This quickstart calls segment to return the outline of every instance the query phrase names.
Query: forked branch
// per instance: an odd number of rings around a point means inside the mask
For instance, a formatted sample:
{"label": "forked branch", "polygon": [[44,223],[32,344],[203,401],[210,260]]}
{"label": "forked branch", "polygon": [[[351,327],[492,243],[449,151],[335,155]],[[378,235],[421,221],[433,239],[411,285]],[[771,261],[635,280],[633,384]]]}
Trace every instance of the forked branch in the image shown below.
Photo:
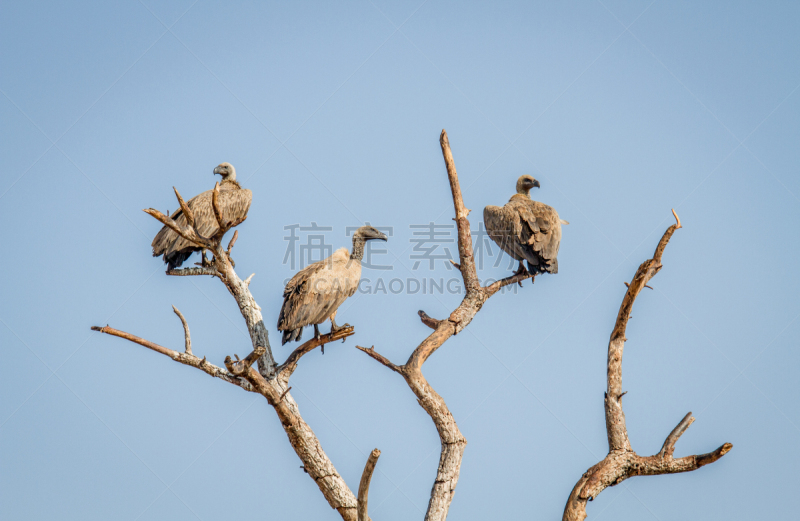
{"label": "forked branch", "polygon": [[732,445],[727,443],[710,453],[673,459],[676,442],[695,420],[689,412],[668,435],[660,451],[654,456],[642,457],[634,452],[629,441],[622,404],[622,378],[621,367],[626,328],[634,302],[649,280],[659,272],[662,267],[661,259],[667,245],[674,232],[682,226],[676,213],[673,209],[676,223],[667,229],[660,240],[652,258],[645,261],[638,268],[631,282],[626,284],[627,290],[621,304],[608,346],[607,389],[604,400],[609,453],[603,460],[589,469],[576,484],[567,502],[563,516],[563,521],[581,521],[586,518],[586,503],[594,498],[603,490],[633,476],[668,474],[692,471],[715,461],[731,450]]}
{"label": "forked branch", "polygon": [[[201,359],[191,353],[181,353],[128,333],[111,328],[93,326],[93,330],[125,339],[167,356],[180,363],[199,369],[208,374],[243,388],[248,391],[263,395],[276,412],[293,448],[303,462],[306,471],[318,486],[331,507],[337,510],[344,521],[357,521],[357,500],[326,455],[314,433],[301,417],[296,403],[289,392],[290,388],[283,387],[279,378],[266,379],[250,366],[268,351],[267,347],[259,345],[244,359],[233,361],[230,357],[226,358],[227,370],[214,365],[207,361],[205,357]],[[352,334],[352,330],[344,335]]]}
{"label": "forked branch", "polygon": [[426,360],[451,337],[467,327],[486,301],[503,286],[532,277],[528,275],[508,277],[485,288],[480,286],[472,251],[472,241],[468,217],[469,211],[464,204],[458,177],[447,133],[443,130],[440,137],[440,142],[452,196],[458,235],[459,263],[452,262],[461,273],[467,293],[460,304],[446,319],[436,320],[420,310],[419,315],[422,322],[434,331],[415,348],[404,365],[396,365],[372,348],[356,347],[380,363],[403,376],[419,403],[432,419],[440,437],[441,449],[439,464],[426,515],[426,521],[442,521],[446,518],[458,481],[463,452],[467,442],[461,433],[445,402],[428,383],[421,370]]}
{"label": "forked branch", "polygon": [[[340,339],[353,334],[352,327],[306,344],[293,353],[280,376],[271,349],[261,310],[249,290],[249,285],[252,275],[243,281],[236,275],[230,253],[239,235],[234,233],[226,251],[220,244],[226,231],[244,221],[244,217],[225,223],[219,202],[219,185],[212,192],[212,207],[220,230],[209,239],[198,233],[193,213],[176,189],[176,196],[190,226],[179,225],[176,221],[154,209],[144,211],[196,246],[213,253],[214,258],[210,265],[204,264],[198,267],[171,270],[167,274],[180,276],[213,275],[220,279],[236,301],[247,326],[253,349],[244,359],[227,357],[225,370],[191,354],[188,327],[180,312],[175,309],[184,324],[186,353],[180,353],[127,333],[109,328],[94,327],[95,330],[121,337],[149,348],[184,364],[189,365],[255,393],[261,394],[274,409],[293,448],[303,463],[303,467],[319,488],[331,507],[337,510],[344,521],[357,521],[357,499],[339,474],[322,448],[316,436],[301,416],[297,405],[289,391],[288,378],[302,355],[317,346],[336,339]],[[257,360],[258,370],[251,367]]]}
{"label": "forked branch", "polygon": [[205,356],[201,359],[190,353],[183,353],[167,348],[131,334],[107,326],[103,327],[95,326],[91,326],[92,330],[119,337],[143,346],[156,352],[167,356],[175,361],[185,365],[199,369],[213,377],[219,378],[251,392],[255,392],[248,381],[230,373],[224,369],[207,362]]}

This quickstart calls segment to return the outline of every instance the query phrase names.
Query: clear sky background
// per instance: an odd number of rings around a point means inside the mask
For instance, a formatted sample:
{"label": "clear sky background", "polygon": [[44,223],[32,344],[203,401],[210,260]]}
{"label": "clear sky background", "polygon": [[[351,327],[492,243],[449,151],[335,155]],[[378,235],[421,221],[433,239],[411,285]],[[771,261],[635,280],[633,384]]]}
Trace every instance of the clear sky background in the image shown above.
{"label": "clear sky background", "polygon": [[[234,301],[217,279],[167,277],[149,245],[160,225],[140,209],[175,210],[173,184],[187,197],[213,187],[215,165],[230,161],[255,198],[233,253],[240,277],[256,272],[250,289],[261,306],[277,359],[288,355],[275,329],[284,280],[291,276],[284,225],[330,226],[325,240],[335,248],[351,244],[345,229],[365,222],[394,229],[385,254],[374,258],[392,271],[363,270],[370,279],[454,277],[443,261],[413,269],[412,225],[451,224],[453,209],[437,136],[447,128],[474,230],[486,204],[505,204],[519,175],[533,174],[542,184],[533,196],[555,207],[566,221],[559,259],[560,273],[491,300],[470,326],[431,357],[423,372],[451,409],[468,442],[450,519],[558,519],[574,482],[608,452],[603,413],[607,341],[627,282],[678,212],[683,222],[664,255],[664,268],[635,303],[623,365],[624,401],[632,447],[643,455],[657,452],[667,434],[688,410],[698,419],[677,445],[676,456],[706,452],[731,441],[735,449],[719,462],[690,474],[631,479],[606,491],[587,508],[591,520],[792,519],[800,459],[798,226],[800,222],[800,6],[793,2],[459,2],[450,0],[263,3],[143,2],[3,2],[0,26],[2,285],[0,304],[0,518],[86,520],[337,519],[295,455],[266,400],[120,339],[90,332],[90,326],[107,324],[179,350],[184,336],[171,304],[189,319],[195,353],[219,365],[226,355],[249,353],[250,342]],[[292,380],[294,397],[334,464],[354,491],[370,449],[382,449],[370,496],[370,512],[375,520],[422,519],[440,453],[437,432],[403,380],[353,348],[372,345],[398,363],[430,332],[416,317],[418,308],[442,318],[460,302],[459,294],[376,294],[354,296],[340,308],[339,318],[356,326],[356,336],[305,357]],[[506,276],[506,263],[482,267],[482,278]]]}

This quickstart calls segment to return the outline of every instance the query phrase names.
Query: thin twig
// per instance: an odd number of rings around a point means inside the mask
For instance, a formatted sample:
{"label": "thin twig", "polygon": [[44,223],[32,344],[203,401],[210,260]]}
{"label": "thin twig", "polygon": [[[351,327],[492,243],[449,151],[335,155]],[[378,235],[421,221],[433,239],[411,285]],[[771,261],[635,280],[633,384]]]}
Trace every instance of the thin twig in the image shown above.
{"label": "thin twig", "polygon": [[364,352],[377,361],[396,372],[403,374],[404,372],[405,366],[399,366],[391,362],[387,358],[375,351],[374,346],[366,348],[356,345],[356,348]]}
{"label": "thin twig", "polygon": [[175,313],[181,321],[184,329],[185,337],[185,353],[191,355],[192,353],[190,332],[188,324],[182,313],[173,305],[173,309]]}
{"label": "thin twig", "polygon": [[423,324],[424,324],[432,329],[437,329],[441,321],[433,318],[428,315],[422,310],[418,310],[418,314]]}
{"label": "thin twig", "polygon": [[232,249],[236,242],[238,238],[238,230],[236,230],[233,235],[227,247],[227,254],[230,255]]}

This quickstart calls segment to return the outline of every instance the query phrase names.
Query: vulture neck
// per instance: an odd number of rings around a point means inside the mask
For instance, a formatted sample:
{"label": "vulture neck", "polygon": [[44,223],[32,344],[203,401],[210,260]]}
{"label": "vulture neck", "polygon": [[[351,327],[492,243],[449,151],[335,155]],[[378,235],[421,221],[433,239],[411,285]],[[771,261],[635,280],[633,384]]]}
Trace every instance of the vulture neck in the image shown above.
{"label": "vulture neck", "polygon": [[351,254],[350,259],[359,261],[359,262],[363,259],[365,243],[365,239],[359,235],[355,235],[353,239],[353,245]]}
{"label": "vulture neck", "polygon": [[529,190],[520,189],[517,193],[512,196],[512,199],[517,198],[521,198],[530,199],[530,197]]}
{"label": "vulture neck", "polygon": [[235,177],[231,177],[229,176],[221,181],[220,186],[220,187],[225,186],[234,187],[240,189],[241,189],[241,185],[235,180]]}

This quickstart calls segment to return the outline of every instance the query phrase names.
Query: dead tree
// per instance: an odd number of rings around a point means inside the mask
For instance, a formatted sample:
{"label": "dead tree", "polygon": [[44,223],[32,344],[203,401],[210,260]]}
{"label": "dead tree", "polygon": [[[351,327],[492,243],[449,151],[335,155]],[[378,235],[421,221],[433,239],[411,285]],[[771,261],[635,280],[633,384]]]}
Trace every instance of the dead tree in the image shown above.
{"label": "dead tree", "polygon": [[[302,356],[327,343],[354,335],[352,327],[310,340],[294,350],[282,365],[275,362],[259,307],[249,290],[251,276],[242,281],[235,272],[231,252],[238,236],[236,231],[226,249],[220,244],[226,232],[241,222],[224,222],[217,200],[219,190],[217,185],[211,197],[219,232],[212,237],[203,237],[196,229],[191,211],[176,189],[175,193],[189,226],[180,226],[168,216],[154,209],[144,211],[195,245],[211,253],[212,259],[195,267],[171,270],[166,274],[176,276],[210,276],[218,278],[236,300],[251,336],[252,350],[244,359],[226,357],[223,369],[192,353],[188,323],[180,312],[173,307],[184,328],[185,342],[184,352],[173,350],[108,326],[91,329],[129,340],[251,392],[261,394],[274,409],[304,469],[315,482],[329,504],[346,521],[367,521],[367,502],[369,485],[380,451],[374,450],[367,461],[356,497],[336,470],[313,431],[304,421],[290,391],[289,381]],[[446,132],[442,131],[440,141],[452,194],[458,233],[459,262],[452,262],[461,272],[466,292],[461,304],[445,319],[437,320],[420,311],[420,320],[434,331],[417,346],[403,365],[396,365],[371,348],[356,347],[377,361],[402,376],[436,427],[441,443],[441,455],[426,514],[425,521],[445,521],[455,491],[466,441],[442,397],[431,387],[421,372],[424,362],[451,337],[466,328],[486,301],[504,287],[533,277],[528,273],[514,275],[485,286],[480,286],[473,257],[468,211],[463,202],[459,182]],[[661,267],[661,254],[676,225],[667,231],[652,259],[642,264],[625,297],[609,348],[609,390],[605,401],[611,451],[605,460],[588,471],[574,489],[564,514],[565,521],[585,518],[585,503],[606,487],[634,475],[679,472],[693,469],[714,461],[730,449],[729,443],[711,454],[673,460],[672,453],[675,442],[693,419],[687,416],[668,438],[660,454],[649,458],[640,458],[629,447],[619,398],[620,366],[625,325],[634,299],[643,286]],[[257,362],[258,370],[251,367]]]}
{"label": "dead tree", "polygon": [[669,474],[692,471],[717,460],[731,450],[732,444],[726,443],[712,452],[700,455],[693,455],[675,459],[673,455],[676,442],[694,420],[689,411],[666,438],[660,451],[653,456],[640,456],[633,451],[628,436],[622,405],[622,389],[621,366],[627,325],[635,299],[646,285],[663,267],[661,261],[663,253],[674,232],[681,227],[680,219],[673,209],[676,222],[667,229],[660,240],[652,258],[645,261],[640,265],[630,283],[625,283],[628,289],[623,299],[609,340],[607,370],[607,389],[604,400],[609,452],[605,458],[584,473],[571,492],[563,514],[563,521],[583,521],[586,517],[586,503],[592,500],[607,487],[615,485],[633,476]]}

